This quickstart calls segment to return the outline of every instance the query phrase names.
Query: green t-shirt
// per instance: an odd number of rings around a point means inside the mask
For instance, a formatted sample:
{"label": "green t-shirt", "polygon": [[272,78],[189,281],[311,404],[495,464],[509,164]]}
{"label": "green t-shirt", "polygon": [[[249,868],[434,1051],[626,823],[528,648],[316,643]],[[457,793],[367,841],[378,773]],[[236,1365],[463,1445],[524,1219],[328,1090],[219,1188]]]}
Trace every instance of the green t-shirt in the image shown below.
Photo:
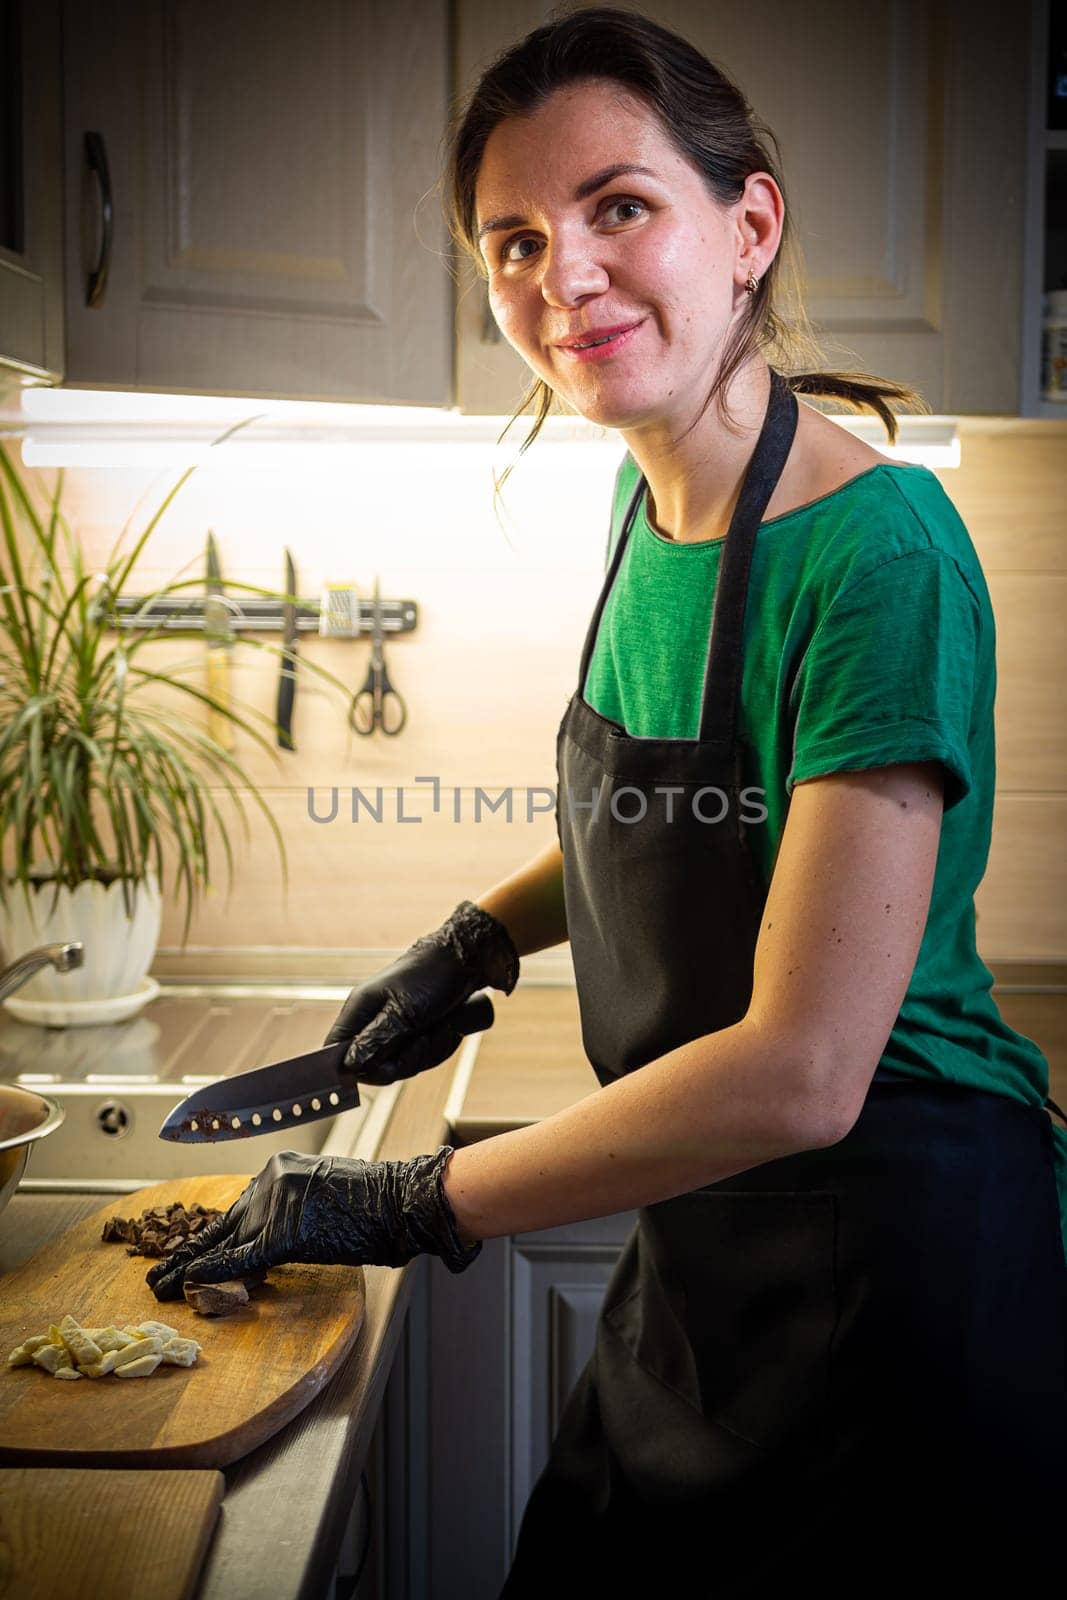
{"label": "green t-shirt", "polygon": [[[971,1086],[1041,1107],[1049,1093],[1048,1064],[1037,1044],[1006,1025],[991,994],[992,975],[976,952],[974,894],[987,866],[994,798],[995,625],[985,580],[968,532],[935,474],[924,466],[878,463],[820,499],[762,523],[755,539],[745,617],[739,732],[749,752],[746,781],[764,790],[767,820],[749,829],[765,888],[770,881],[794,783],[823,774],[937,759],[945,768],[944,818],[927,925],[907,992],[882,1057],[883,1065],[917,1077]],[[669,541],[649,527],[643,496],[622,562],[604,609],[582,694],[593,708],[638,737],[693,739],[697,736],[712,610],[723,539],[690,544]],[[639,473],[628,453],[616,478],[608,556],[610,562]],[[1064,1249],[1067,1256],[1067,1129],[1052,1121]]]}

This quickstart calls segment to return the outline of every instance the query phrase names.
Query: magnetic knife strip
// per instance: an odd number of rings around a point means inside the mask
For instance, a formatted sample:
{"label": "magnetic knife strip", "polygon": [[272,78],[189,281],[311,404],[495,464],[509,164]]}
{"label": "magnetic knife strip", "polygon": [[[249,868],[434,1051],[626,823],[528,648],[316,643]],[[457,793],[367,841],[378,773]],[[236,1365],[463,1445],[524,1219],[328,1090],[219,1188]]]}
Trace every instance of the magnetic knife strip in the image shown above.
{"label": "magnetic knife strip", "polygon": [[[112,603],[111,616],[123,630],[169,629],[186,631],[205,630],[205,607],[203,598],[117,596]],[[283,601],[250,596],[240,599],[227,593],[225,601],[233,632],[282,632],[284,625]],[[408,633],[416,629],[418,621],[418,604],[412,600],[383,599],[379,602],[382,634]],[[296,608],[297,633],[319,633],[321,608],[318,600],[298,600]],[[359,635],[371,633],[373,621],[373,599],[359,598]]]}

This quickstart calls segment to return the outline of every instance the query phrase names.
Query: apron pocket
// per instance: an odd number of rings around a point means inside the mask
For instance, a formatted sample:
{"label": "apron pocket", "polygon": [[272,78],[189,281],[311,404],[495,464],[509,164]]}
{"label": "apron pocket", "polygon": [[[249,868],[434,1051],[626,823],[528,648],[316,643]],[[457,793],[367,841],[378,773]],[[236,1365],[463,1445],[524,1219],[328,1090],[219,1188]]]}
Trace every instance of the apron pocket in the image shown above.
{"label": "apron pocket", "polygon": [[701,1416],[754,1446],[776,1450],[789,1440],[806,1450],[821,1438],[827,1419],[831,1348],[837,1317],[835,1282],[836,1197],[829,1191],[769,1192],[698,1190],[640,1210],[638,1228],[638,1283],[628,1282],[626,1298],[605,1306],[603,1315],[637,1364],[689,1403]]}

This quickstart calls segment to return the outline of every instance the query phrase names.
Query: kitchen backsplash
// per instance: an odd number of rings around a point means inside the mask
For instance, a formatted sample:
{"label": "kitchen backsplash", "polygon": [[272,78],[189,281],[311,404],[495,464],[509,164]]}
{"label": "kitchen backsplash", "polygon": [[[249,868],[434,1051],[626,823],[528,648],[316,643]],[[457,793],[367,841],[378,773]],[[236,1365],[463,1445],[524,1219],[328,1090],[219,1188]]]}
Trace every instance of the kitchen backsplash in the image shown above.
{"label": "kitchen backsplash", "polygon": [[[576,678],[582,639],[601,579],[612,481],[623,446],[610,440],[591,453],[537,441],[503,489],[502,527],[494,510],[489,453],[461,445],[429,462],[392,446],[287,464],[285,452],[254,476],[205,465],[189,480],[153,536],[138,570],[137,593],[177,574],[200,575],[206,532],[213,529],[227,578],[282,588],[284,546],[296,555],[300,595],[317,600],[324,580],[352,581],[367,599],[377,577],[383,597],[412,599],[419,605],[418,631],[385,643],[390,674],[407,702],[408,724],[399,738],[360,738],[347,728],[347,699],[305,671],[299,675],[294,718],[295,751],[269,756],[238,731],[235,753],[261,789],[282,831],[290,864],[285,894],[277,848],[263,816],[246,797],[249,839],[223,790],[235,852],[234,890],[227,895],[224,855],[215,849],[217,880],[192,921],[189,946],[375,951],[400,947],[442,920],[460,898],[477,896],[551,841],[556,730]],[[1062,423],[960,419],[962,466],[938,474],[970,530],[987,576],[998,627],[998,782],[993,845],[978,904],[980,950],[987,961],[1067,959],[1067,718],[1064,714],[1067,460]],[[66,469],[63,503],[91,566],[101,563],[128,518],[133,538],[179,470]],[[277,658],[242,644],[232,663],[233,698],[273,718],[278,672]],[[367,671],[369,642],[326,640],[304,633],[299,652],[357,689]],[[161,959],[181,941],[182,908],[169,894],[161,938]],[[516,427],[491,457],[498,470],[515,458],[524,433]],[[188,659],[200,648],[172,641],[155,647],[161,660]],[[353,789],[376,808],[381,789],[381,821],[361,802],[352,821]],[[52,469],[32,474],[45,491],[55,482]]]}

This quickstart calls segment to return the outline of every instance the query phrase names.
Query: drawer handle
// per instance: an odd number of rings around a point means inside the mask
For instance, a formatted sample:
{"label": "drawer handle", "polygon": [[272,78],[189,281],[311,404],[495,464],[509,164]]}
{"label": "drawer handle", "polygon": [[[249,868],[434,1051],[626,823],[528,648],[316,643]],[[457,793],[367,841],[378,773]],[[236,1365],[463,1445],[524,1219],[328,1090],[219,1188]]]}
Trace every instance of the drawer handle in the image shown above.
{"label": "drawer handle", "polygon": [[102,229],[99,257],[87,280],[86,307],[97,308],[103,303],[112,251],[113,229],[113,200],[108,161],[103,137],[99,132],[87,131],[85,135],[85,155],[89,171],[96,176],[100,198]]}

